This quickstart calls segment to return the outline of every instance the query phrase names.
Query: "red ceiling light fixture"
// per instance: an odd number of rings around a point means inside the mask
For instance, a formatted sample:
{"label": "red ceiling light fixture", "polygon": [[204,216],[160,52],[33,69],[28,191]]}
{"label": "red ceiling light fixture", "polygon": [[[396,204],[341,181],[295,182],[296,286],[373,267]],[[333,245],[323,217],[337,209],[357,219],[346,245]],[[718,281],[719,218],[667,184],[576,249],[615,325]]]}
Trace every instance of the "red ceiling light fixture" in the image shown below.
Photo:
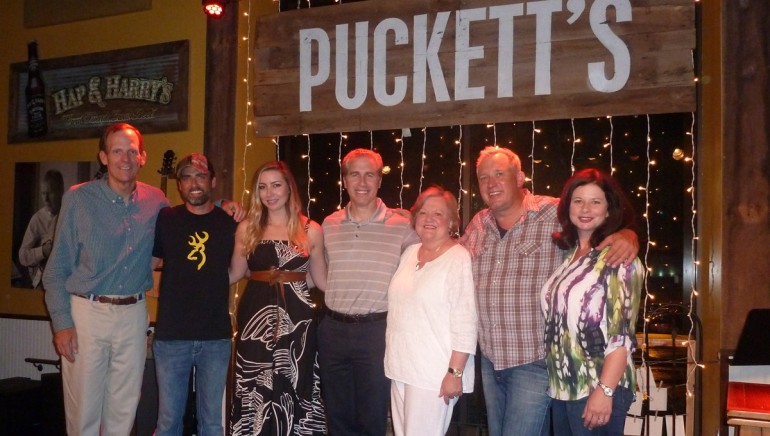
{"label": "red ceiling light fixture", "polygon": [[225,8],[228,3],[230,3],[230,0],[202,0],[204,11],[209,17],[218,18],[222,16]]}

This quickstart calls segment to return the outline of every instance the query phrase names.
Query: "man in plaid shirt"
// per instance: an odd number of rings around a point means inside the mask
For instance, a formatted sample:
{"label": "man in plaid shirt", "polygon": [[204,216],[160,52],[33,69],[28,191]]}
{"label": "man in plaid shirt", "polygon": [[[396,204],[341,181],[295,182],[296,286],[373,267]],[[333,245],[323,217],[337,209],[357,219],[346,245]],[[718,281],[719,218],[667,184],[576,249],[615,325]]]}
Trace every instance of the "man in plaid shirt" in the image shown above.
{"label": "man in plaid shirt", "polygon": [[[559,198],[533,195],[523,187],[525,180],[519,157],[509,149],[490,146],[480,152],[476,166],[480,194],[488,208],[478,212],[468,225],[461,242],[471,253],[473,260],[473,272],[477,295],[482,378],[490,436],[531,436],[550,434],[548,381],[543,340],[544,328],[539,299],[541,288],[549,276],[563,262],[564,254],[552,241],[552,234],[562,229],[556,217]],[[609,236],[597,248],[613,245],[606,259],[612,265],[633,261],[638,250],[638,239],[633,231],[627,229]]]}

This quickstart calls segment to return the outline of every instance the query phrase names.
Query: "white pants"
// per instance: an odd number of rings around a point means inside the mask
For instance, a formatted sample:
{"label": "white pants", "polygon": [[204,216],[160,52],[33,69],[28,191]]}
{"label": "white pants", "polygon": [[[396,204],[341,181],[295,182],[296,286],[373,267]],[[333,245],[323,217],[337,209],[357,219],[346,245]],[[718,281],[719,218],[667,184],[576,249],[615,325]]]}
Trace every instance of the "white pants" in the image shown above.
{"label": "white pants", "polygon": [[427,390],[392,380],[391,387],[391,410],[395,436],[441,436],[445,435],[450,425],[453,409],[458,399],[451,399],[448,405],[444,403],[444,399],[439,396],[439,391]]}
{"label": "white pants", "polygon": [[146,356],[146,333],[149,322],[145,298],[132,305],[121,306],[90,301],[76,296],[71,296],[71,310],[77,335],[78,351],[74,363],[62,358],[62,372],[67,431],[69,436],[128,435],[132,428],[139,399]]}

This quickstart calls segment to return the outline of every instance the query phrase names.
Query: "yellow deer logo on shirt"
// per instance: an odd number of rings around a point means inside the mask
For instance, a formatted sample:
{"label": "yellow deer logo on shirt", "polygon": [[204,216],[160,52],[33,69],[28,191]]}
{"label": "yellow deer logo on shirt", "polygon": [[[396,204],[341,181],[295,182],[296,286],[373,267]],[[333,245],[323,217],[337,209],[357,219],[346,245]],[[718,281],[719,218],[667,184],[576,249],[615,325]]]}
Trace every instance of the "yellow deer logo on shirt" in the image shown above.
{"label": "yellow deer logo on shirt", "polygon": [[209,234],[204,231],[202,236],[197,233],[196,231],[194,236],[191,235],[188,244],[193,247],[190,253],[188,254],[187,259],[193,261],[200,260],[196,270],[200,270],[206,261],[205,247],[205,243],[209,238]]}

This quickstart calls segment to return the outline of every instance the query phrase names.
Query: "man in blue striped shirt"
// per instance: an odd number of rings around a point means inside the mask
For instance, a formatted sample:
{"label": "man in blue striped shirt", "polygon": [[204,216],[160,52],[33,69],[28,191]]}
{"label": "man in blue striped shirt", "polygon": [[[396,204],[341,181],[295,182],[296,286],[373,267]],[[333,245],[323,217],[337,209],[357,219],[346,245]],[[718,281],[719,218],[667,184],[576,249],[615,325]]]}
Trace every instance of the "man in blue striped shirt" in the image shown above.
{"label": "man in blue striped shirt", "polygon": [[45,299],[52,322],[56,352],[62,356],[62,370],[67,432],[72,435],[127,435],[131,430],[139,398],[146,355],[146,334],[148,319],[144,292],[152,287],[151,260],[156,218],[159,210],[169,205],[165,195],[158,189],[137,181],[137,174],[147,159],[141,133],[129,124],[119,123],[107,127],[100,141],[99,159],[107,168],[108,176],[104,179],[74,186],[64,195],[53,248],[43,278],[46,291]]}

